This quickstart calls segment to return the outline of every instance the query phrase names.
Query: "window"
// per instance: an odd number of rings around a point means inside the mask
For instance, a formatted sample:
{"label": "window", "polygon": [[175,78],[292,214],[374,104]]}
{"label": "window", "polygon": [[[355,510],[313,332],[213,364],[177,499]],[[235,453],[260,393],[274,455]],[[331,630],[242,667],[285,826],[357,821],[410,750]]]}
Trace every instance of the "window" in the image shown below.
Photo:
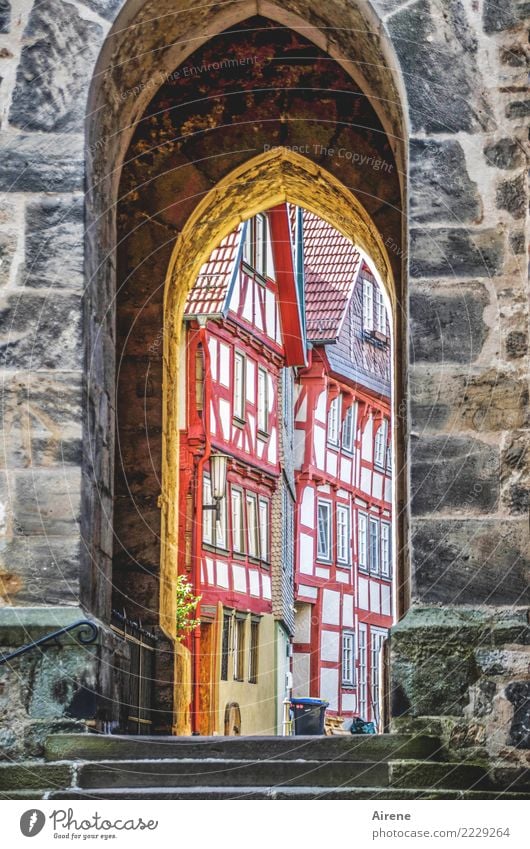
{"label": "window", "polygon": [[250,635],[249,658],[249,672],[248,679],[249,683],[257,683],[258,669],[259,630],[259,619],[252,618],[250,625]]}
{"label": "window", "polygon": [[353,403],[347,410],[344,418],[342,432],[342,447],[345,452],[353,453],[354,435],[356,424],[356,419],[357,405]]}
{"label": "window", "polygon": [[381,572],[382,576],[387,578],[391,576],[392,566],[391,531],[390,524],[382,522],[381,525]]}
{"label": "window", "polygon": [[375,329],[380,333],[386,336],[386,312],[382,292],[377,285],[375,288]]}
{"label": "window", "polygon": [[342,633],[342,685],[352,687],[355,683],[354,662],[354,633],[346,631]]}
{"label": "window", "polygon": [[264,434],[268,434],[268,376],[266,371],[262,367],[258,368],[257,394],[257,423],[258,431]]}
{"label": "window", "polygon": [[230,636],[231,614],[224,611],[223,618],[221,664],[221,680],[228,680],[228,669],[230,646]]}
{"label": "window", "polygon": [[334,445],[338,445],[340,415],[341,403],[341,396],[339,395],[331,402],[328,415],[328,442]]}
{"label": "window", "polygon": [[368,280],[363,280],[362,300],[363,314],[363,330],[370,333],[373,329],[373,284]]}
{"label": "window", "polygon": [[359,650],[359,671],[358,694],[358,708],[360,717],[368,721],[367,680],[367,626],[361,623],[359,626],[358,644]]}
{"label": "window", "polygon": [[391,445],[388,445],[386,452],[386,468],[388,472],[392,472],[392,450]]}
{"label": "window", "polygon": [[367,516],[359,512],[358,517],[358,551],[359,569],[367,571],[368,569],[368,556],[367,533]]}
{"label": "window", "polygon": [[260,546],[257,499],[257,496],[252,493],[247,493],[246,498],[247,517],[248,539],[248,556],[257,559],[259,558]]}
{"label": "window", "polygon": [[387,635],[386,631],[371,628],[371,645],[370,649],[371,661],[371,699],[373,711],[373,719],[378,725],[380,714],[380,708],[379,704],[380,696],[380,660],[382,647]]}
{"label": "window", "polygon": [[379,572],[380,559],[379,554],[379,523],[377,520],[370,518],[369,523],[369,554],[370,572],[373,574],[378,574]]}
{"label": "window", "polygon": [[[214,524],[214,511],[204,509],[203,514],[202,528],[203,536],[202,534],[203,543],[211,545],[214,545],[214,532],[213,528]],[[203,480],[203,505],[211,505],[212,501],[211,496],[211,482],[209,476],[204,475]]]}
{"label": "window", "polygon": [[374,449],[374,461],[377,466],[384,468],[387,445],[387,423],[385,419],[379,427],[376,433]]}
{"label": "window", "polygon": [[233,645],[234,667],[234,680],[240,681],[244,680],[244,666],[245,644],[245,621],[246,617],[240,614],[236,614],[234,625],[234,640]]}
{"label": "window", "polygon": [[337,560],[346,564],[350,564],[349,550],[350,532],[349,534],[350,516],[349,507],[342,505],[337,505],[337,511],[336,515],[337,521]]}
{"label": "window", "polygon": [[[203,543],[218,548],[227,549],[226,530],[226,499],[222,499],[219,504],[219,521],[215,517],[215,511],[206,509],[203,513]],[[205,474],[203,478],[203,504],[208,506],[212,504],[210,475]]]}
{"label": "window", "polygon": [[326,560],[331,560],[331,503],[329,502],[318,500],[317,505],[317,525],[318,531],[317,554],[318,558]]}
{"label": "window", "polygon": [[234,552],[245,554],[245,533],[243,511],[243,495],[241,490],[232,487],[231,492],[232,520],[232,543]]}
{"label": "window", "polygon": [[243,260],[262,277],[266,277],[267,267],[267,219],[265,215],[261,214],[251,219],[247,222],[244,246],[243,251]]}
{"label": "window", "polygon": [[292,445],[294,420],[294,394],[293,371],[289,368],[282,369],[282,405],[284,426]]}
{"label": "window", "polygon": [[233,416],[239,420],[244,421],[245,407],[245,357],[241,354],[235,351],[234,358],[234,375],[233,398]]}
{"label": "window", "polygon": [[260,556],[262,561],[268,562],[270,558],[269,541],[269,535],[270,531],[269,522],[269,500],[261,496],[259,499],[259,534]]}

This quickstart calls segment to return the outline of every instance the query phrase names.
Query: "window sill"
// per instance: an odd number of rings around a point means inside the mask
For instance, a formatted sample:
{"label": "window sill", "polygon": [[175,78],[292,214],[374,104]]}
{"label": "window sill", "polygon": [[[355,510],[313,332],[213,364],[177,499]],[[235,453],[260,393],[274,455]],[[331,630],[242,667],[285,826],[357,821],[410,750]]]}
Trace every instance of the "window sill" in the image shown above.
{"label": "window sill", "polygon": [[233,551],[232,555],[234,559],[242,561],[246,560],[246,553]]}
{"label": "window sill", "polygon": [[246,424],[246,420],[242,419],[237,416],[233,416],[233,417],[232,421],[235,426],[239,428],[243,428]]}
{"label": "window sill", "polygon": [[263,441],[268,441],[270,437],[270,433],[269,433],[258,428],[257,433],[257,438]]}

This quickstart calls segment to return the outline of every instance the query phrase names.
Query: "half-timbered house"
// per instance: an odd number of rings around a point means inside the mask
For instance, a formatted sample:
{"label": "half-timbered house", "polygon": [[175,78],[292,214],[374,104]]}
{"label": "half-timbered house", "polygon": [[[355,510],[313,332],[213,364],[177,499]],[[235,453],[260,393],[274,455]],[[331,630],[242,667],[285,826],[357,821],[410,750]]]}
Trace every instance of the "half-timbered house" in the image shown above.
{"label": "half-timbered house", "polygon": [[326,698],[330,715],[379,721],[379,702],[381,647],[392,621],[392,490],[390,412],[390,327],[382,289],[375,280],[368,261],[349,241],[316,216],[305,211],[303,231],[307,334],[311,347],[309,365],[298,372],[295,420],[297,513],[296,624],[294,648],[294,694]]}

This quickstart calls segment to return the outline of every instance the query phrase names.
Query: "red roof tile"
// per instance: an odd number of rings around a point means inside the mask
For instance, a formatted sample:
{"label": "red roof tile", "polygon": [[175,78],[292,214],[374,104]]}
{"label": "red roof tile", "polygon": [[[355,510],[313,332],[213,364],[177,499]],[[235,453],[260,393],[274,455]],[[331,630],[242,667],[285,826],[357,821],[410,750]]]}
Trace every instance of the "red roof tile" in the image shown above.
{"label": "red roof tile", "polygon": [[243,224],[240,224],[235,230],[225,237],[219,246],[213,250],[209,259],[205,262],[200,271],[195,285],[188,295],[184,315],[189,318],[204,315],[212,316],[222,314],[235,266]]}
{"label": "red roof tile", "polygon": [[336,339],[339,334],[342,322],[352,294],[361,259],[359,252],[351,242],[330,225],[311,212],[303,210],[306,322],[308,339],[313,342],[322,342]]}

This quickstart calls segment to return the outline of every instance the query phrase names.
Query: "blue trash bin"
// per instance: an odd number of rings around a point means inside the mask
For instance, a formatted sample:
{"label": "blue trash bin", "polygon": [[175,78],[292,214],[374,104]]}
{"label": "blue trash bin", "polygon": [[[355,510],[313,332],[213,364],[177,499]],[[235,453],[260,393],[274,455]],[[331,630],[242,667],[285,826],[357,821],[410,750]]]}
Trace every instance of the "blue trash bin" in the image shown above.
{"label": "blue trash bin", "polygon": [[329,703],[325,700],[314,698],[291,698],[291,708],[293,712],[295,736],[307,735],[314,736],[325,734],[324,728],[325,714]]}

